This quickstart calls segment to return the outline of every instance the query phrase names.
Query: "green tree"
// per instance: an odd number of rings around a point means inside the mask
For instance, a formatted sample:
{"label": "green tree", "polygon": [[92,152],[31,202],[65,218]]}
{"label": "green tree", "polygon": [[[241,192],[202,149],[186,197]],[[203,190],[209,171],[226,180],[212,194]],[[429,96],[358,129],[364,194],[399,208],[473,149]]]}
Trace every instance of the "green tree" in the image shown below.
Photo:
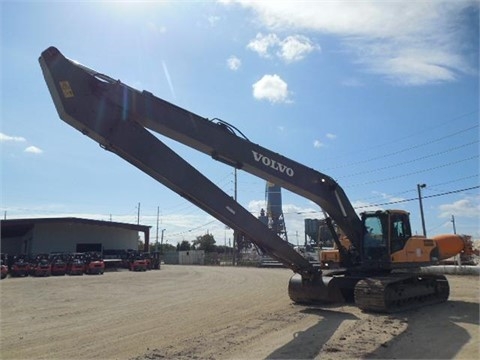
{"label": "green tree", "polygon": [[181,241],[183,242],[177,244],[177,251],[186,251],[191,250],[191,245],[189,241],[185,240]]}
{"label": "green tree", "polygon": [[193,241],[193,248],[199,250],[203,250],[206,252],[212,252],[216,251],[216,247],[215,244],[216,242],[213,235],[208,233],[206,234],[201,236],[197,236],[196,240]]}
{"label": "green tree", "polygon": [[[163,243],[165,244],[159,244],[158,249],[158,250],[161,254],[165,254],[167,252],[173,252],[177,249],[176,248],[174,245]],[[151,251],[155,251],[155,244],[152,249],[152,247],[151,246]]]}

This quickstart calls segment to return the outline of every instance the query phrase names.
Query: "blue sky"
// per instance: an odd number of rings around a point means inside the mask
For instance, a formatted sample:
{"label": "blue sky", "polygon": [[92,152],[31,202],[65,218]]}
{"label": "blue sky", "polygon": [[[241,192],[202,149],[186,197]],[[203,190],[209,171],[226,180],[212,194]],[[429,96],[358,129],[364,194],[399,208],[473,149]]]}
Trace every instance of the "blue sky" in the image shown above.
{"label": "blue sky", "polygon": [[[358,211],[382,208],[398,208],[410,211],[413,231],[422,234],[417,189],[417,184],[427,184],[422,193],[428,235],[452,232],[452,214],[458,231],[480,238],[479,151],[479,38],[479,4],[475,1],[259,2],[124,2],[102,1],[63,2],[5,1],[0,3],[1,17],[1,204],[2,218],[73,216],[136,223],[140,202],[140,223],[152,226],[152,239],[156,238],[157,207],[165,241],[173,244],[211,232],[219,244],[229,243],[233,233],[219,222],[113,154],[107,152],[59,119],[37,62],[41,52],[52,44],[69,57],[140,90],[146,89],[157,96],[207,118],[220,118],[236,126],[252,141],[336,178]],[[304,242],[303,218],[322,218],[320,208],[305,199],[283,190],[283,206],[290,243]],[[163,139],[166,143],[212,179],[224,192],[234,195],[234,170],[182,145]],[[238,201],[256,215],[265,204],[265,181],[238,171]]]}

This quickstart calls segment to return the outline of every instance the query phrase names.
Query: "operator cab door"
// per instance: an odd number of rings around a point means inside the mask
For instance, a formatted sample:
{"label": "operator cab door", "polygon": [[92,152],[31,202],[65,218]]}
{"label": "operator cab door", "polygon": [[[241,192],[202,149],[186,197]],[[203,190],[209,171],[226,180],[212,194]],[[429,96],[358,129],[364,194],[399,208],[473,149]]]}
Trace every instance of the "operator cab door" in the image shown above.
{"label": "operator cab door", "polygon": [[396,213],[394,212],[390,214],[391,234],[391,241],[390,245],[392,254],[401,250],[405,248],[406,242],[411,238],[411,232],[409,218],[407,213]]}
{"label": "operator cab door", "polygon": [[382,264],[386,265],[390,262],[388,238],[388,232],[389,228],[388,223],[388,215],[382,212],[378,212],[374,213],[363,213],[363,220],[366,232],[364,237],[363,246],[363,257],[365,265],[378,265],[374,267],[382,267]]}

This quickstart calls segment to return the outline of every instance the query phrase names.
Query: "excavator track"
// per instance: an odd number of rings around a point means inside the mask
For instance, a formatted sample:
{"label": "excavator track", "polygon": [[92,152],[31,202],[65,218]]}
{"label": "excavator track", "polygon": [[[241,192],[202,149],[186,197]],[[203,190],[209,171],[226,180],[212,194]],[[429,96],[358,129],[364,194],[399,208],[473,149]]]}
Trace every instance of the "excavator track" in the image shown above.
{"label": "excavator track", "polygon": [[370,277],[360,280],[356,285],[354,290],[355,304],[363,310],[368,311],[388,313],[398,312],[416,308],[427,305],[444,302],[448,299],[449,293],[449,285],[445,276],[439,275],[392,274],[388,276],[376,277]]}

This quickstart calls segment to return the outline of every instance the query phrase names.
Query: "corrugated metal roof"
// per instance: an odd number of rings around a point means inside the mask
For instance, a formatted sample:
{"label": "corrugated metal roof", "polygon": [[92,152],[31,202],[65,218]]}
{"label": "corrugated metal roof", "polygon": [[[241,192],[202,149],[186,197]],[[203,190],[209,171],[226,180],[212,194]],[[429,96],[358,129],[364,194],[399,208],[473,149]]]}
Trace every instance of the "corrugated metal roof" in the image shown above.
{"label": "corrugated metal roof", "polygon": [[52,224],[59,223],[64,224],[68,223],[75,224],[83,224],[90,225],[114,227],[144,232],[148,232],[151,226],[133,224],[109,221],[96,220],[70,217],[65,217],[61,218],[36,218],[14,219],[1,220],[1,238],[22,236],[32,229],[37,224]]}

